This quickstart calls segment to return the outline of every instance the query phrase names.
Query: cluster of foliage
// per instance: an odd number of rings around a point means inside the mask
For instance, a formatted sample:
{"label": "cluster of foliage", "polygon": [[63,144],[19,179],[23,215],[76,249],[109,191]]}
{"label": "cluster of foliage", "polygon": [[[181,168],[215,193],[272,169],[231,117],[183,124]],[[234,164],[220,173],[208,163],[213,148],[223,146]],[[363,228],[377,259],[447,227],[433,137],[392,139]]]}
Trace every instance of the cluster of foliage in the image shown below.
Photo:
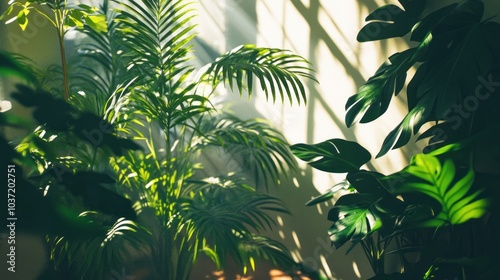
{"label": "cluster of foliage", "polygon": [[[282,244],[260,234],[274,225],[271,213],[287,213],[286,206],[257,186],[275,185],[282,175],[294,170],[297,165],[283,136],[262,120],[242,120],[216,110],[209,100],[219,85],[229,84],[240,92],[255,92],[255,81],[259,82],[262,91],[273,101],[277,95],[292,102],[306,102],[301,78],[313,79],[308,63],[301,57],[282,50],[244,45],[224,55],[195,75],[195,68],[188,63],[194,36],[192,23],[193,13],[189,2],[178,0],[106,1],[98,8],[81,5],[71,6],[64,0],[12,2],[5,15],[18,12],[15,18],[23,30],[29,22],[27,15],[33,10],[47,17],[59,32],[64,88],[63,99],[45,92],[31,72],[23,69],[23,76],[29,75],[33,85],[19,87],[19,93],[12,95],[23,105],[35,108],[33,115],[39,126],[14,148],[2,137],[2,150],[9,151],[5,163],[13,162],[25,170],[23,177],[36,200],[19,204],[31,205],[29,216],[40,223],[49,218],[66,219],[64,223],[51,222],[38,229],[41,234],[46,234],[50,245],[50,258],[55,268],[50,279],[103,279],[112,269],[119,270],[139,256],[153,265],[151,277],[170,279],[188,279],[193,266],[202,254],[209,256],[219,268],[224,268],[228,256],[240,264],[244,274],[249,268],[254,269],[256,260],[267,260],[291,274],[299,272],[301,265],[295,262]],[[206,152],[214,149],[240,160],[239,165],[215,174],[203,174],[203,158]],[[91,42],[79,46],[79,61],[74,68],[66,66],[64,34],[73,28],[83,32]],[[72,238],[67,230],[76,229],[85,236],[79,239]],[[15,125],[8,115],[1,114],[2,125]],[[46,202],[53,213],[37,212]],[[93,235],[84,234],[80,229],[89,227]]]}
{"label": "cluster of foliage", "polygon": [[[338,248],[350,242],[352,247],[361,243],[376,275],[373,279],[494,279],[498,274],[499,226],[499,170],[500,130],[499,126],[500,46],[500,24],[483,18],[484,2],[477,0],[469,0],[451,4],[430,12],[426,8],[429,1],[398,0],[402,7],[392,4],[381,7],[371,13],[366,19],[369,23],[358,33],[359,42],[378,40],[408,35],[414,47],[392,55],[346,104],[346,123],[349,127],[358,120],[362,123],[372,122],[386,112],[393,95],[397,95],[406,87],[408,113],[397,127],[387,136],[377,157],[385,155],[389,150],[399,148],[407,144],[413,135],[419,133],[424,124],[431,124],[430,128],[419,135],[419,140],[429,138],[429,143],[422,153],[413,156],[408,166],[398,172],[387,175],[361,169],[371,158],[371,154],[357,143],[341,139],[333,139],[312,145],[298,144],[292,146],[292,153],[315,169],[335,173],[347,173],[346,180],[336,185],[326,193],[309,201],[308,206],[338,197],[327,218],[333,222],[329,234],[333,245]],[[394,255],[399,261],[399,271],[386,271],[385,260]],[[407,84],[407,73],[414,66],[417,71]]]}
{"label": "cluster of foliage", "polygon": [[[30,86],[18,85],[16,91],[11,96],[24,106],[33,110],[33,119],[22,118],[8,111],[0,114],[0,149],[2,153],[0,160],[1,167],[14,166],[15,178],[15,210],[12,214],[21,218],[16,223],[16,232],[46,236],[64,236],[69,240],[80,242],[91,239],[103,241],[106,236],[113,237],[127,231],[134,231],[139,229],[132,221],[137,217],[130,200],[113,191],[117,184],[116,180],[106,173],[97,170],[78,168],[84,162],[73,154],[73,148],[108,150],[109,157],[121,155],[128,150],[139,150],[139,146],[131,140],[119,137],[113,133],[112,125],[90,113],[84,112],[38,87],[33,73],[8,54],[0,52],[0,75],[5,76],[15,76],[28,82]],[[96,147],[85,132],[107,124],[110,131],[102,131],[102,137],[106,139]],[[6,133],[7,129],[20,129],[30,133],[24,138],[13,141],[8,139]],[[55,279],[50,269],[39,278],[44,279]],[[6,202],[8,192],[1,193]],[[61,139],[54,142],[54,138]]]}

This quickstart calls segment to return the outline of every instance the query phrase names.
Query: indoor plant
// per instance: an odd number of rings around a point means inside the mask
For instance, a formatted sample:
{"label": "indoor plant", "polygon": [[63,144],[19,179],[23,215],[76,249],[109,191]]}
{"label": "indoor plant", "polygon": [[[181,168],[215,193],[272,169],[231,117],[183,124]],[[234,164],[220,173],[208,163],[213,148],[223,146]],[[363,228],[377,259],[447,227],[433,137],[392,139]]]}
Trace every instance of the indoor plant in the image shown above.
{"label": "indoor plant", "polygon": [[[376,279],[493,279],[498,273],[498,255],[499,243],[495,237],[498,233],[498,135],[498,97],[500,54],[500,24],[483,18],[484,2],[472,0],[449,4],[429,12],[427,1],[415,1],[399,0],[400,6],[389,4],[374,11],[365,19],[370,22],[360,31],[357,38],[361,42],[409,35],[413,47],[392,55],[346,104],[346,125],[350,126],[357,122],[366,123],[375,120],[387,110],[393,95],[400,93],[406,87],[408,113],[397,127],[386,137],[378,157],[404,145],[426,124],[432,125],[418,139],[431,138],[423,154],[414,154],[409,165],[399,172],[387,175],[361,169],[371,158],[371,154],[357,143],[341,139],[332,139],[314,145],[300,144],[291,147],[295,155],[317,169],[328,172],[347,173],[346,180],[338,184],[326,193],[307,203],[311,205],[339,196],[327,218],[334,222],[329,231],[333,245],[338,248],[351,241],[351,247],[360,243],[371,263]],[[385,262],[391,255],[398,258],[396,267],[388,267]],[[407,84],[407,73],[412,66],[418,69]]]}

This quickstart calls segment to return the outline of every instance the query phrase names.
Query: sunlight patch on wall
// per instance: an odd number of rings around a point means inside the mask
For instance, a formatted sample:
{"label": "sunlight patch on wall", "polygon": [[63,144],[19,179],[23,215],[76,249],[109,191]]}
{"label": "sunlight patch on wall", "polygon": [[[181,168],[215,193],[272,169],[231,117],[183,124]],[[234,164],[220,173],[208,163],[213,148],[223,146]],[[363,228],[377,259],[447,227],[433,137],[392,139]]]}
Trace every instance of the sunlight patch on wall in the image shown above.
{"label": "sunlight patch on wall", "polygon": [[292,232],[292,236],[296,246],[297,246],[298,249],[301,249],[301,246],[300,241],[297,234],[295,230],[293,231]]}
{"label": "sunlight patch on wall", "polygon": [[354,273],[355,273],[359,280],[360,278],[361,280],[361,274],[359,270],[359,268],[356,262],[354,260],[352,264],[352,265]]}
{"label": "sunlight patch on wall", "polygon": [[303,259],[301,253],[298,249],[297,249],[290,251],[292,258],[293,258],[295,262],[299,262],[303,261]]}
{"label": "sunlight patch on wall", "polygon": [[316,204],[317,210],[320,216],[321,214],[322,216],[323,212],[320,204]]}
{"label": "sunlight patch on wall", "polygon": [[283,231],[281,230],[278,231],[280,238],[284,240],[285,239],[285,235]]}
{"label": "sunlight patch on wall", "polygon": [[282,217],[279,215],[277,217],[277,221],[279,225],[279,226],[283,226],[284,224]]}
{"label": "sunlight patch on wall", "polygon": [[325,273],[329,278],[330,280],[333,276],[332,272],[331,270],[324,255],[321,255],[320,257],[321,263],[323,267]]}

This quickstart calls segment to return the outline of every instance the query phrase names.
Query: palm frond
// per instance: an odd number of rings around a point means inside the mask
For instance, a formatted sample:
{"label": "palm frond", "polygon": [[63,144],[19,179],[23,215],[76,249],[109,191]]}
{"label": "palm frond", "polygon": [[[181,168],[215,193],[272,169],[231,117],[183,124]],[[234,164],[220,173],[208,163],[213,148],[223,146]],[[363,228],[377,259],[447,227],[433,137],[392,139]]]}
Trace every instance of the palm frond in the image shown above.
{"label": "palm frond", "polygon": [[185,198],[181,202],[182,207],[181,211],[186,228],[186,239],[191,240],[202,240],[204,245],[195,250],[210,248],[213,253],[214,261],[224,268],[226,261],[226,253],[236,259],[242,258],[239,246],[241,239],[251,238],[253,232],[271,227],[274,222],[269,215],[269,210],[287,213],[287,211],[282,202],[275,198],[266,194],[259,193],[247,187],[241,186],[230,180],[222,180],[218,182],[203,181],[191,181],[190,183],[198,186],[193,187],[189,198]]}
{"label": "palm frond", "polygon": [[245,86],[251,96],[253,92],[255,76],[259,82],[262,90],[268,99],[272,98],[274,103],[278,93],[282,101],[287,97],[292,105],[294,100],[299,103],[306,101],[306,92],[300,78],[305,78],[316,81],[313,75],[311,74],[312,70],[308,62],[302,57],[280,49],[272,48],[262,48],[251,45],[243,45],[232,50],[216,60],[215,62],[209,65],[201,76],[201,80],[210,83],[214,88],[221,83],[227,83],[233,90],[235,81],[238,90],[241,95]]}
{"label": "palm frond", "polygon": [[176,88],[168,88],[176,78],[192,71],[192,67],[188,67],[183,64],[189,59],[187,55],[190,49],[189,43],[194,36],[190,31],[195,27],[189,23],[193,17],[189,2],[178,0],[171,1],[163,0],[145,0],[141,1],[120,2],[123,8],[119,20],[123,25],[121,29],[125,44],[131,53],[137,54],[128,67],[137,69],[148,83],[153,83],[156,90],[161,95],[174,92]]}
{"label": "palm frond", "polygon": [[120,23],[115,20],[117,14],[108,8],[108,5],[103,5],[100,12],[106,16],[107,24],[107,32],[99,32],[87,26],[81,32],[87,36],[85,40],[89,41],[78,48],[77,62],[69,64],[73,65],[71,73],[71,91],[80,93],[72,97],[72,103],[86,111],[92,112],[99,116],[104,116],[105,112],[110,109],[106,107],[109,98],[119,92],[123,90],[121,87],[136,79],[133,73],[126,69],[127,62],[130,61],[130,57],[125,55],[123,46],[121,42],[121,35],[118,31]]}
{"label": "palm frond", "polygon": [[253,235],[249,238],[241,239],[239,246],[239,250],[241,255],[240,259],[244,275],[248,269],[255,270],[255,261],[264,260],[273,263],[290,275],[295,275],[301,269],[301,265],[294,261],[287,248],[281,243],[275,240],[266,237]]}
{"label": "palm frond", "polygon": [[241,169],[253,172],[256,184],[263,184],[267,189],[270,184],[279,184],[281,176],[286,177],[292,171],[296,171],[297,165],[296,161],[289,149],[289,146],[281,133],[274,129],[267,123],[263,120],[255,119],[243,121],[231,115],[225,114],[214,120],[207,118],[201,128],[199,141],[195,143],[195,148],[201,148],[209,146],[215,146],[224,148],[231,155],[241,160],[243,165]]}
{"label": "palm frond", "polygon": [[[129,259],[126,258],[130,256],[130,248],[135,248],[139,253],[144,254],[140,249],[149,241],[150,235],[146,230],[140,227],[134,222],[120,218],[107,228],[107,234],[90,240],[76,242],[65,237],[56,237],[51,240],[51,250],[50,255],[57,269],[61,267],[70,270],[73,275],[77,275],[78,279],[103,279],[110,274],[113,269],[118,269],[124,266]],[[100,223],[103,218],[96,216],[91,212],[83,212],[82,217],[91,215],[94,222]]]}

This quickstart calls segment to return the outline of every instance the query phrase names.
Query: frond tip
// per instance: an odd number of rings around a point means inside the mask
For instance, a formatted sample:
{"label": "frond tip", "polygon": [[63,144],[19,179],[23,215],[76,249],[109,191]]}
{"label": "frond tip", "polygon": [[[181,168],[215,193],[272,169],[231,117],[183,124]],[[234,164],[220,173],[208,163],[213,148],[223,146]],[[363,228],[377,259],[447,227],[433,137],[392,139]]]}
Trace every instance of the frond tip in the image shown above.
{"label": "frond tip", "polygon": [[292,105],[294,98],[299,104],[306,101],[305,88],[300,78],[306,78],[317,82],[312,73],[313,71],[309,62],[304,58],[298,55],[292,54],[288,51],[274,48],[262,48],[251,45],[243,45],[234,49],[220,57],[213,63],[208,66],[202,76],[202,79],[215,87],[221,83],[227,83],[232,90],[235,82],[240,95],[245,87],[248,91],[249,95],[253,94],[254,76],[258,79],[262,90],[268,99],[272,96],[273,103],[276,101],[276,95],[279,94],[283,102],[286,95]]}

